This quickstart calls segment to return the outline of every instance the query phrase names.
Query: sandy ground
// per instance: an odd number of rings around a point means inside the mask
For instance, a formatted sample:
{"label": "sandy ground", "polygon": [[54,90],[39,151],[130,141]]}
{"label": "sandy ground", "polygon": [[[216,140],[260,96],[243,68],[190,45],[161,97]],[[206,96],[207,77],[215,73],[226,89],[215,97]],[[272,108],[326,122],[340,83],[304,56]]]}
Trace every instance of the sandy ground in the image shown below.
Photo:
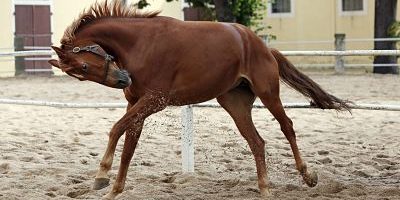
{"label": "sandy ground", "polygon": [[[281,132],[278,124],[266,109],[254,109],[253,113],[255,125],[267,143],[266,147],[269,177],[273,199],[400,199],[400,113],[392,111],[378,111],[354,110],[352,114],[312,109],[286,109],[294,122],[302,155],[310,168],[318,172],[320,181],[316,187],[310,189],[303,183],[294,166],[294,160],[288,143]],[[112,125],[123,115],[125,109],[67,109],[44,107],[9,105],[0,105],[0,199],[98,199],[107,192],[110,187],[97,191],[91,190],[93,179],[108,140],[107,134]],[[208,108],[194,108],[195,136],[195,174],[184,174],[181,171],[180,131],[181,108],[171,107],[148,118],[128,173],[126,188],[119,199],[259,199],[254,161],[247,145],[238,132],[229,116],[222,109]],[[67,102],[124,102],[122,91],[108,88],[94,83],[77,81],[67,77],[53,78],[12,78],[0,79],[0,98],[45,100]],[[312,75],[310,76],[329,91],[340,97],[363,103],[379,103],[400,104],[400,76],[365,75],[353,76]],[[304,102],[305,98],[283,86],[281,96],[284,102]],[[119,165],[119,156],[122,148],[119,144],[110,176],[113,181]]]}

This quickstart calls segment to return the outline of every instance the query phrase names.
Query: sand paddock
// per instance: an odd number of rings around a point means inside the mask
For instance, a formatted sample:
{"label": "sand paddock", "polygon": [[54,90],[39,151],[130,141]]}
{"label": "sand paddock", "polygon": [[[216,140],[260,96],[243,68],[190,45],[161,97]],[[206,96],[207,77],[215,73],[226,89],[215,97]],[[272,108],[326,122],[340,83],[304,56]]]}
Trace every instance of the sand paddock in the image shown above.
{"label": "sand paddock", "polygon": [[[308,167],[317,171],[319,175],[319,184],[314,188],[309,188],[303,183],[294,166],[294,160],[288,143],[281,132],[278,124],[266,109],[254,109],[253,113],[255,125],[267,143],[266,147],[269,177],[273,199],[400,199],[400,113],[392,111],[380,111],[354,110],[352,114],[312,109],[287,109],[288,115],[292,118],[298,138],[298,144]],[[109,187],[98,191],[91,190],[94,176],[108,140],[107,134],[113,123],[123,115],[125,109],[75,109],[10,105],[0,105],[0,199],[98,199],[108,191]],[[259,199],[256,177],[255,163],[247,145],[238,132],[228,114],[221,109],[209,108],[195,108],[194,113],[195,139],[195,174],[181,174],[180,129],[181,108],[171,107],[152,116],[147,120],[129,171],[125,189],[118,199]],[[56,77],[52,78],[0,78],[0,98],[45,100],[67,102],[123,102],[122,91],[108,88],[94,83],[78,81],[68,77]],[[400,76],[358,75],[335,76],[314,74],[310,76],[329,91],[340,97],[362,103],[379,103],[400,104]],[[281,96],[284,102],[304,102],[305,98],[283,86]],[[118,169],[123,137],[121,137],[110,176],[113,182]]]}

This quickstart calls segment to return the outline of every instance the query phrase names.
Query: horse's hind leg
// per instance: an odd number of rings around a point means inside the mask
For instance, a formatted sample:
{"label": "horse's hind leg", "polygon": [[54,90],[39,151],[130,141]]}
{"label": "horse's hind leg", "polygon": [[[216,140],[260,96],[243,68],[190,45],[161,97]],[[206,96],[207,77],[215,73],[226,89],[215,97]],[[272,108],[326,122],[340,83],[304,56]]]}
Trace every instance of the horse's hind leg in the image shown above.
{"label": "horse's hind leg", "polygon": [[317,184],[318,178],[316,173],[308,173],[306,164],[303,161],[300,155],[296,141],[296,136],[293,128],[293,124],[290,118],[286,114],[283,108],[283,106],[279,97],[279,94],[274,94],[262,93],[264,94],[258,95],[264,105],[265,105],[280,124],[281,130],[289,142],[294,156],[297,168],[301,174],[305,182],[309,187],[313,187]]}
{"label": "horse's hind leg", "polygon": [[252,105],[255,99],[255,95],[246,87],[239,87],[232,90],[218,97],[217,99],[219,103],[230,115],[233,119],[242,136],[246,139],[254,156],[256,163],[257,173],[258,179],[258,183],[260,190],[261,196],[266,196],[269,194],[269,190],[267,182],[267,175],[265,159],[265,142],[258,133],[252,121],[251,113]]}

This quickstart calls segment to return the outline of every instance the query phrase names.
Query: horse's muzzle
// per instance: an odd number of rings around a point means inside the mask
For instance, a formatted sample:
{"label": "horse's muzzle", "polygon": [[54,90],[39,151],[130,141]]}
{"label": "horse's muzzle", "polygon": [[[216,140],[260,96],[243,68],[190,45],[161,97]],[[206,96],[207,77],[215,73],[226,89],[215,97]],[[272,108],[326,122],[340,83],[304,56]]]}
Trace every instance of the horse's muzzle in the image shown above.
{"label": "horse's muzzle", "polygon": [[119,89],[122,89],[128,87],[132,82],[128,72],[124,70],[122,70],[118,71],[118,73],[117,78],[118,76],[117,82],[115,87]]}

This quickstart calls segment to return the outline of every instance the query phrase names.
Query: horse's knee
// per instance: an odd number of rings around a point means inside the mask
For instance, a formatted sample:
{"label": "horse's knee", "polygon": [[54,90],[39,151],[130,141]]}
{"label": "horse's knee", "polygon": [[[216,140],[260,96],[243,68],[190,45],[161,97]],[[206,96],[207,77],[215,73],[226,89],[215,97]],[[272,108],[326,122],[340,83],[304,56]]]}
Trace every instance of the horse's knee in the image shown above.
{"label": "horse's knee", "polygon": [[256,142],[257,146],[257,147],[260,151],[264,152],[265,148],[265,142],[263,138],[259,137],[258,141]]}
{"label": "horse's knee", "polygon": [[257,138],[257,142],[259,145],[260,146],[263,148],[265,147],[265,141],[261,136],[257,130],[255,130]]}

